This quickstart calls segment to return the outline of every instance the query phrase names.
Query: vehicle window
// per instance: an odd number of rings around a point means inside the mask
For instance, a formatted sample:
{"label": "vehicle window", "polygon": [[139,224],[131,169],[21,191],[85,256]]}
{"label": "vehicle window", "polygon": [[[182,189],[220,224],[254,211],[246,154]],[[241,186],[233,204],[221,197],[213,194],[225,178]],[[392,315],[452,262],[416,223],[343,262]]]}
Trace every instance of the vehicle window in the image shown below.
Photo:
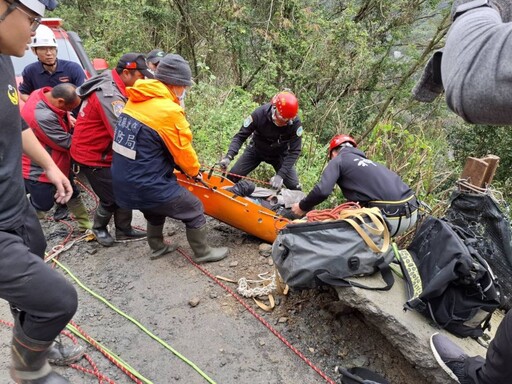
{"label": "vehicle window", "polygon": [[[66,39],[58,38],[57,41],[58,49],[58,53],[57,58],[76,62],[82,66],[81,62],[73,49],[70,43]],[[16,76],[20,76],[25,66],[37,61],[37,58],[30,48],[26,51],[24,56],[20,58],[16,57],[12,57],[12,61],[13,63]]]}

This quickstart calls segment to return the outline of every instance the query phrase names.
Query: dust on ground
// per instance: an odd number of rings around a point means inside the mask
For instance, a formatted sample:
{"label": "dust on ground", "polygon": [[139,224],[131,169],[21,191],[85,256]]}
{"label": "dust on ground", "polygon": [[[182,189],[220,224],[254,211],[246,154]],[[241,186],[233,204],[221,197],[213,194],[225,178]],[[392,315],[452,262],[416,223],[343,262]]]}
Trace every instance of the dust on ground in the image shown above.
{"label": "dust on ground", "polygon": [[[166,240],[180,244],[180,251],[153,261],[149,259],[149,249],[145,240],[119,243],[110,248],[103,247],[94,241],[77,243],[59,255],[58,260],[77,280],[60,267],[56,267],[75,285],[79,295],[79,309],[73,320],[87,334],[119,357],[152,383],[261,383],[278,384],[340,382],[336,367],[364,366],[382,374],[393,384],[424,384],[418,373],[386,339],[358,313],[340,305],[335,290],[328,288],[290,292],[285,296],[277,296],[274,311],[264,312],[253,300],[236,294],[237,284],[215,279],[217,275],[236,281],[241,278],[258,280],[261,273],[273,274],[272,258],[259,254],[260,240],[208,217],[209,239],[211,245],[230,247],[230,256],[219,262],[195,266],[186,257],[191,254],[182,223],[167,219],[165,228]],[[133,383],[131,379],[89,344],[86,352],[97,366],[97,372],[116,383]],[[49,243],[49,249],[64,242],[76,224],[43,220],[42,224]],[[2,345],[0,364],[0,382],[10,382],[7,374],[9,355],[10,330],[4,325],[0,330]],[[96,376],[68,367],[58,367],[58,371],[73,383],[101,383]],[[146,224],[139,212],[135,212],[135,225],[144,228]],[[6,303],[0,310],[1,319],[11,321]],[[79,365],[93,370],[88,361],[82,360]],[[114,310],[109,304],[123,312],[130,320]],[[260,284],[248,282],[251,287],[264,287]],[[68,242],[80,234],[75,230]]]}

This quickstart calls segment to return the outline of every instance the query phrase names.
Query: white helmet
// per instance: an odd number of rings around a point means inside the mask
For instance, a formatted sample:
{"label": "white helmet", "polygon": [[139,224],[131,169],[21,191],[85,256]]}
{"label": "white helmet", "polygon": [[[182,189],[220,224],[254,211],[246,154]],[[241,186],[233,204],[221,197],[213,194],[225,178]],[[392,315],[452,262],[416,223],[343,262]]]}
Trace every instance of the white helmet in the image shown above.
{"label": "white helmet", "polygon": [[55,36],[52,30],[48,26],[44,25],[40,25],[36,31],[36,35],[32,38],[32,42],[30,46],[31,48],[42,47],[57,47],[57,44]]}
{"label": "white helmet", "polygon": [[57,5],[57,1],[55,0],[18,0],[19,2],[40,16],[44,16],[45,9],[52,10],[54,10]]}

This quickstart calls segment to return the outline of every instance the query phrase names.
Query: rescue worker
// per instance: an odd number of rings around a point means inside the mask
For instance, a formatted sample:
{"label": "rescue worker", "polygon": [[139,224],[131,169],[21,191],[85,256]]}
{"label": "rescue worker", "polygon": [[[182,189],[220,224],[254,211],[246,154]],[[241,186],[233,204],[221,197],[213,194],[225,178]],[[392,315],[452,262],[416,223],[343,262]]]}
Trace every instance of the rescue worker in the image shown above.
{"label": "rescue worker", "polygon": [[227,255],[228,248],[212,248],[208,243],[206,235],[206,222],[202,202],[189,191],[178,184],[174,171],[177,167],[187,175],[197,180],[201,180],[200,167],[196,153],[192,145],[192,134],[182,106],[187,88],[192,85],[191,72],[188,62],[178,54],[168,54],[160,61],[155,74],[155,80],[140,80],[127,90],[129,100],[117,123],[113,146],[114,150],[112,172],[115,196],[118,205],[126,209],[140,209],[147,220],[148,243],[152,252],[151,257],[156,258],[173,251],[177,248],[176,244],[169,245],[163,242],[163,229],[166,217],[180,220],[186,225],[186,236],[194,255],[193,260],[198,263],[213,262],[224,259]]}
{"label": "rescue worker", "polygon": [[127,100],[126,93],[126,87],[133,86],[137,80],[152,76],[148,69],[144,55],[136,53],[127,53],[121,57],[115,69],[103,73],[90,79],[77,89],[77,93],[84,101],[75,125],[71,147],[71,156],[78,165],[88,180],[93,190],[99,199],[99,205],[95,213],[92,230],[100,244],[107,247],[114,245],[114,239],[110,234],[107,227],[113,214],[116,231],[116,240],[122,240],[140,238],[146,236],[145,232],[133,228],[131,224],[132,220],[132,210],[118,207],[115,201],[112,186],[111,164],[112,160],[112,143],[114,135],[114,128]]}
{"label": "rescue worker", "polygon": [[[69,83],[63,83],[53,87],[44,87],[33,92],[25,104],[21,113],[23,118],[32,129],[37,138],[63,173],[68,175],[73,189],[73,194],[67,205],[75,217],[82,232],[92,228],[92,224],[89,219],[87,211],[80,197],[80,192],[75,183],[71,168],[71,158],[69,152],[72,138],[71,133],[72,129],[69,118],[70,112],[79,105],[81,101],[75,91],[76,87]],[[51,209],[54,203],[55,188],[42,168],[31,160],[26,154],[22,156],[23,174],[27,191],[30,195],[29,200],[37,211],[42,213]]]}
{"label": "rescue worker", "polygon": [[347,201],[359,203],[362,207],[378,207],[387,220],[391,236],[401,235],[416,223],[418,214],[418,203],[412,190],[401,179],[397,174],[384,166],[367,158],[363,151],[357,149],[357,142],[349,135],[342,134],[333,136],[329,146],[329,162],[322,174],[321,179],[307,196],[298,203],[292,205],[292,211],[296,216],[301,216],[325,200],[332,192],[337,183]]}
{"label": "rescue worker", "polygon": [[24,69],[22,73],[22,81],[19,86],[22,101],[26,101],[31,93],[36,90],[46,86],[53,87],[62,83],[71,83],[78,87],[84,83],[85,79],[85,74],[83,69],[78,63],[57,58],[58,48],[55,36],[50,27],[41,24],[38,28],[30,46],[38,61],[28,65]]}
{"label": "rescue worker", "polygon": [[150,70],[154,72],[156,69],[160,61],[166,54],[162,49],[156,48],[148,53],[146,58],[147,64]]}
{"label": "rescue worker", "polygon": [[[47,25],[41,25],[36,31],[36,36],[33,37],[30,46],[38,61],[28,65],[24,69],[22,73],[22,81],[19,86],[22,101],[27,101],[28,97],[34,91],[43,87],[53,87],[62,83],[70,83],[79,86],[85,81],[85,74],[83,68],[78,64],[74,62],[57,58],[58,48],[56,39],[52,30]],[[66,205],[57,205],[54,215],[56,221],[65,219],[68,215],[68,210]],[[74,115],[70,116],[70,121],[72,127],[75,123],[75,117],[79,110],[78,105],[74,111]]]}
{"label": "rescue worker", "polygon": [[252,135],[251,140],[244,152],[229,172],[228,178],[234,182],[240,180],[239,176],[245,176],[252,172],[262,161],[269,164],[276,170],[269,182],[272,188],[277,190],[281,189],[283,183],[288,189],[301,190],[299,179],[295,168],[295,164],[301,152],[303,127],[298,115],[299,105],[296,97],[291,91],[283,91],[278,93],[272,98],[271,102],[258,107],[250,116],[246,118],[239,132],[233,137],[226,155],[218,164],[224,171],[237,154],[245,141]]}
{"label": "rescue worker", "polygon": [[[512,74],[509,69],[512,52],[512,3],[508,0],[481,0],[471,1],[457,0],[452,7],[452,17],[453,23],[448,32],[441,64],[441,72],[448,106],[457,114],[469,122],[485,124],[512,125],[512,99],[511,86]],[[512,310],[508,312],[498,327],[495,336],[488,346],[485,360],[482,356],[470,356],[452,341],[443,335],[435,334],[431,337],[431,346],[436,360],[453,379],[462,384],[507,384],[512,382],[512,325]]]}
{"label": "rescue worker", "polygon": [[84,350],[80,346],[65,350],[55,346],[54,341],[77,310],[77,294],[73,286],[59,273],[43,262],[46,241],[34,209],[26,197],[21,168],[22,151],[43,168],[48,178],[56,187],[56,201],[66,203],[72,195],[72,188],[67,178],[59,169],[20,116],[18,95],[13,66],[9,55],[22,56],[46,9],[53,10],[57,3],[53,0],[0,0],[0,117],[1,123],[0,148],[1,156],[0,173],[0,297],[9,302],[14,318],[13,337],[11,347],[11,377],[16,383],[29,384],[61,384],[69,382],[50,368],[48,362],[49,352],[60,363],[65,363],[71,358],[80,358]]}

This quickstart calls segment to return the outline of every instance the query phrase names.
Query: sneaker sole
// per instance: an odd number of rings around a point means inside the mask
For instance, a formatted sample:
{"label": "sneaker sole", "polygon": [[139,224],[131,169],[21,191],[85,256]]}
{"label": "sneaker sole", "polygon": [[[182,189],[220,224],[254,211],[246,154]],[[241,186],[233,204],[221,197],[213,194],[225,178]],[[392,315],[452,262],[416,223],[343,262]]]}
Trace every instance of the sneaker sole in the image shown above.
{"label": "sneaker sole", "polygon": [[436,360],[443,370],[454,380],[458,383],[460,384],[460,382],[456,375],[453,372],[445,363],[442,359],[434,345],[433,341],[433,337],[439,333],[434,333],[430,338],[430,346]]}

